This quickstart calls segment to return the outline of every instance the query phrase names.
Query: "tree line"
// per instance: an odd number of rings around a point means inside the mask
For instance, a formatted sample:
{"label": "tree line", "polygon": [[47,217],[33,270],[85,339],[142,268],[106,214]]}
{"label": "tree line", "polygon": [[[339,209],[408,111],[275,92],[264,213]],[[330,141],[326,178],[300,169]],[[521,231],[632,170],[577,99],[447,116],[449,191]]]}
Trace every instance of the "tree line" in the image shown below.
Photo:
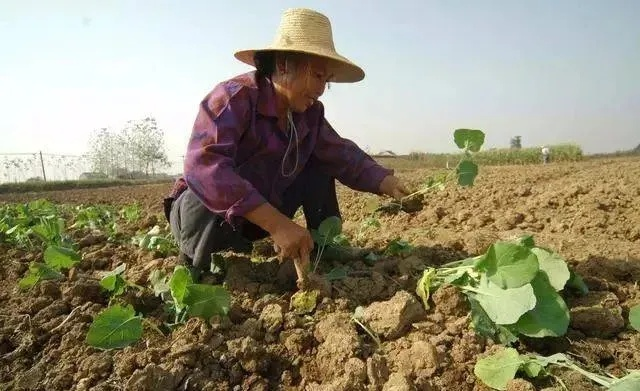
{"label": "tree line", "polygon": [[94,131],[90,139],[89,153],[93,174],[102,175],[113,178],[126,178],[135,179],[141,177],[156,176],[157,170],[170,166],[165,146],[164,131],[158,127],[155,118],[149,117],[139,120],[131,120],[127,122],[126,126],[116,132],[105,128]]}

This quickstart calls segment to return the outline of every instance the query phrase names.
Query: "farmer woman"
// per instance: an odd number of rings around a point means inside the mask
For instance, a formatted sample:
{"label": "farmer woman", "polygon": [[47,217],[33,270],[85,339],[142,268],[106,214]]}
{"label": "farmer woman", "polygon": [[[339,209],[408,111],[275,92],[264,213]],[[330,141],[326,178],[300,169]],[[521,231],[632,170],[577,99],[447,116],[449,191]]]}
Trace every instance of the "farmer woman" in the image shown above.
{"label": "farmer woman", "polygon": [[173,234],[180,247],[182,261],[199,270],[208,268],[212,253],[230,248],[248,249],[252,241],[271,236],[281,260],[294,260],[299,279],[303,278],[314,245],[309,231],[291,220],[299,207],[303,207],[307,228],[316,228],[324,218],[340,215],[335,188],[335,179],[355,190],[391,196],[397,199],[409,193],[393,171],[380,166],[353,142],[338,135],[325,118],[323,104],[318,100],[328,82],[342,83],[357,82],[364,78],[363,70],[335,51],[330,22],[326,16],[308,9],[291,9],[284,12],[273,45],[260,49],[238,51],[234,56],[244,63],[255,66],[256,70],[220,83],[201,102],[186,152],[183,175],[165,200],[165,211]]}

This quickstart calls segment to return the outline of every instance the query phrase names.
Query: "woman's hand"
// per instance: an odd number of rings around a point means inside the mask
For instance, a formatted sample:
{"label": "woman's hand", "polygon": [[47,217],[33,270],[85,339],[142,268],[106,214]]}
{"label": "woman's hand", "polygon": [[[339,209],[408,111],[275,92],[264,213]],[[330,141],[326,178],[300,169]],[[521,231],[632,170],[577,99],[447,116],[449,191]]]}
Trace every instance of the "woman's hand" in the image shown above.
{"label": "woman's hand", "polygon": [[387,175],[382,181],[379,187],[380,192],[394,198],[394,199],[399,200],[404,197],[410,194],[410,193],[400,179],[392,175]]}

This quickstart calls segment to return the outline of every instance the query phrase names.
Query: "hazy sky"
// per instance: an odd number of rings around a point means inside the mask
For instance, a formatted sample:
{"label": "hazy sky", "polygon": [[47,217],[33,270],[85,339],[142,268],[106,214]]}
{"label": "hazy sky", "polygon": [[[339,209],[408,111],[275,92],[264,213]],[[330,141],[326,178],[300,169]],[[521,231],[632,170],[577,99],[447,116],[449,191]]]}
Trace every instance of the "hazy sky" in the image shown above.
{"label": "hazy sky", "polygon": [[457,127],[479,128],[487,133],[487,147],[508,146],[510,137],[521,134],[524,146],[575,141],[588,152],[623,150],[640,142],[640,0],[499,0],[287,1],[281,0],[229,1],[201,0],[165,1],[119,1],[113,0],[53,1],[0,0],[0,153],[42,151],[60,153],[86,153],[90,131],[103,127],[117,128],[130,119],[155,116],[166,133],[170,158],[182,155],[201,99],[216,83],[251,69],[233,58],[235,49],[258,47],[270,43],[284,9],[294,6],[311,7],[330,16],[338,51],[365,68],[365,80],[356,84],[335,84],[323,96],[327,117],[340,134],[372,150],[391,149],[397,152],[422,151],[447,151],[454,150],[451,133]]}

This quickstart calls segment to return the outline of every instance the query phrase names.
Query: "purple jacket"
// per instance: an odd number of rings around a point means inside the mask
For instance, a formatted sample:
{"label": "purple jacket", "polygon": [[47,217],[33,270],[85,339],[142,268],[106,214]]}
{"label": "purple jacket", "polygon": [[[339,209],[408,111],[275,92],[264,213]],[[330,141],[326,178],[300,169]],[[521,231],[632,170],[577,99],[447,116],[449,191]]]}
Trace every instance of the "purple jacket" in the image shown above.
{"label": "purple jacket", "polygon": [[[293,120],[298,132],[299,166],[293,175],[285,178],[281,172],[281,163],[288,144],[288,136],[278,128],[274,92],[270,81],[266,77],[257,82],[254,70],[218,84],[201,102],[188,144],[183,175],[175,184],[168,198],[173,200],[188,187],[213,212],[220,215],[235,228],[244,214],[267,201],[277,208],[281,205],[283,192],[301,171],[308,160],[313,157],[327,173],[352,189],[379,194],[379,184],[385,176],[393,174],[393,170],[383,168],[353,142],[338,135],[325,118],[323,105],[318,101],[303,113],[293,113]],[[284,166],[285,173],[290,173],[294,168],[296,147],[292,145]]]}

